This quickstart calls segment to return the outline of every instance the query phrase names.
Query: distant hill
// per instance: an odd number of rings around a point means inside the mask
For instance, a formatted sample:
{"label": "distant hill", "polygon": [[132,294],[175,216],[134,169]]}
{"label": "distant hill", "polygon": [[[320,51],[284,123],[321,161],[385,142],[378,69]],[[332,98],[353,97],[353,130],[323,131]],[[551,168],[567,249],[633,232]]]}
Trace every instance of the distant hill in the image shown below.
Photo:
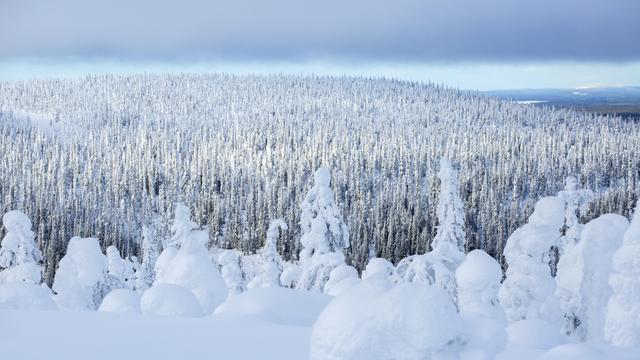
{"label": "distant hill", "polygon": [[614,114],[627,117],[640,118],[640,86],[607,87],[595,86],[586,86],[570,89],[521,89],[484,91],[483,94],[509,100],[526,103],[532,103],[550,105],[560,107],[566,107],[594,112],[602,114]]}

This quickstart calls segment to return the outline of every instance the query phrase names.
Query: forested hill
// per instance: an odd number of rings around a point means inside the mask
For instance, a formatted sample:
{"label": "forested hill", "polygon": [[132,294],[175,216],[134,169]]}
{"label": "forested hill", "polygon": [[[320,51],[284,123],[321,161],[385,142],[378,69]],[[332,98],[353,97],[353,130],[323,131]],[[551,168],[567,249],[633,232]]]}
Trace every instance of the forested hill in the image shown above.
{"label": "forested hill", "polygon": [[212,246],[255,252],[262,245],[270,219],[283,218],[290,226],[279,242],[279,251],[286,259],[295,258],[300,250],[300,205],[318,166],[328,166],[332,171],[332,186],[350,229],[351,245],[346,255],[354,266],[362,268],[371,252],[395,262],[408,254],[425,252],[435,234],[438,185],[436,175],[440,157],[450,158],[459,168],[464,205],[468,248],[483,248],[493,255],[500,254],[508,235],[525,222],[537,198],[561,191],[565,178],[574,175],[582,186],[594,190],[597,198],[585,213],[588,219],[607,211],[627,215],[637,195],[640,161],[640,123],[567,110],[517,104],[426,84],[377,79],[285,76],[179,75],[142,75],[125,77],[103,76],[80,79],[0,83],[0,213],[19,208],[29,215],[45,258],[45,277],[49,282],[71,236],[97,236],[104,246],[114,243],[128,255],[137,254],[142,225],[153,225],[161,236],[166,236],[175,201],[187,203],[197,221],[208,228]]}

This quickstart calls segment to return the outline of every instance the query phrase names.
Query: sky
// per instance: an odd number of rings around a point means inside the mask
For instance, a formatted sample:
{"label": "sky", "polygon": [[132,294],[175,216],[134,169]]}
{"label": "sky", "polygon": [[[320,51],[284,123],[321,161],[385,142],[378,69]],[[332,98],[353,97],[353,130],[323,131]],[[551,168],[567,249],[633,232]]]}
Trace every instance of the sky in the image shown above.
{"label": "sky", "polygon": [[122,0],[100,1],[74,0],[0,0],[0,80],[81,76],[87,73],[184,72],[284,73],[304,73],[385,77],[434,82],[469,89],[494,89],[536,87],[574,87],[586,84],[621,85],[640,85],[640,0],[344,0],[307,1],[303,0],[247,0],[221,1],[191,0]]}

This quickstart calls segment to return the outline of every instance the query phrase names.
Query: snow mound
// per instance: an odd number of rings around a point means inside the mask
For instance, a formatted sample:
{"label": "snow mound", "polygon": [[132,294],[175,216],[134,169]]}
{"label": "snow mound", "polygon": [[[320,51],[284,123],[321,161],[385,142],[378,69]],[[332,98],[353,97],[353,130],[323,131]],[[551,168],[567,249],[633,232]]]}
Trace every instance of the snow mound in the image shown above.
{"label": "snow mound", "polygon": [[330,274],[327,282],[324,289],[325,293],[333,296],[337,296],[347,291],[353,287],[360,281],[357,270],[353,267],[348,265],[342,265],[333,269]]}
{"label": "snow mound", "polygon": [[183,317],[200,317],[204,315],[202,308],[198,300],[190,290],[181,286],[170,284],[156,284],[144,292],[140,300],[140,307],[143,314],[148,315],[174,316]]}
{"label": "snow mound", "polygon": [[51,291],[47,288],[39,285],[23,283],[9,283],[0,285],[0,309],[19,310],[54,310],[58,308],[52,297]]}
{"label": "snow mound", "polygon": [[133,290],[125,289],[117,289],[110,292],[103,300],[98,311],[104,312],[127,313],[141,313],[140,304],[140,295]]}
{"label": "snow mound", "polygon": [[218,307],[215,311],[215,315],[222,315],[232,317],[240,317],[247,316],[259,318],[272,323],[288,325],[305,326],[311,326],[316,320],[321,312],[331,300],[330,296],[313,292],[299,291],[287,288],[272,287],[268,288],[254,288],[238,295],[229,297],[227,301]]}
{"label": "snow mound", "polygon": [[391,262],[386,259],[382,258],[372,258],[368,263],[365,269],[362,274],[362,280],[375,278],[388,279],[393,275],[395,268]]}
{"label": "snow mound", "polygon": [[456,269],[456,281],[458,285],[458,303],[460,307],[465,309],[465,311],[476,310],[485,313],[482,309],[475,309],[483,304],[489,305],[497,303],[497,295],[502,277],[502,271],[498,262],[482,250],[473,250],[467,254],[466,258],[462,264]]}
{"label": "snow mound", "polygon": [[465,340],[465,336],[461,333],[462,321],[446,293],[436,287],[409,283],[393,286],[390,282],[378,280],[361,281],[361,283],[341,296],[335,298],[320,315],[313,327],[311,339],[311,360],[326,359],[368,359],[428,359],[455,354]]}
{"label": "snow mound", "polygon": [[567,343],[569,339],[561,333],[559,329],[551,324],[545,321],[537,319],[528,319],[519,321],[507,327],[508,339],[511,346],[516,345],[524,348],[533,349],[539,349],[546,350],[562,344]]}

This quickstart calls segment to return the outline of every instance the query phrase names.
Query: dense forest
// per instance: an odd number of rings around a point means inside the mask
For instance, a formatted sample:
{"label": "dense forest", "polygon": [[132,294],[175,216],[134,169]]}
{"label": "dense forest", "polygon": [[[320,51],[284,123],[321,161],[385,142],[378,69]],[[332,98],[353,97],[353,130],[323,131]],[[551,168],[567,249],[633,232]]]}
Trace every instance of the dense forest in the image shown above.
{"label": "dense forest", "polygon": [[97,236],[103,248],[115,244],[126,256],[139,255],[143,227],[152,228],[158,237],[168,239],[170,221],[177,201],[188,205],[195,221],[208,230],[211,248],[237,248],[248,254],[258,251],[266,239],[269,222],[281,217],[288,226],[278,240],[278,252],[286,259],[297,259],[301,249],[301,205],[313,182],[314,170],[321,166],[331,169],[331,187],[348,226],[350,247],[344,252],[348,262],[361,271],[371,256],[383,257],[395,263],[410,254],[427,252],[437,230],[438,162],[445,156],[459,169],[459,183],[463,201],[467,252],[480,247],[503,263],[502,251],[509,235],[526,221],[537,199],[562,191],[566,177],[575,176],[580,187],[593,190],[596,198],[582,213],[582,222],[611,211],[628,217],[637,197],[640,172],[640,123],[619,118],[555,108],[518,104],[434,85],[381,79],[290,76],[184,75],[92,76],[76,80],[47,80],[0,83],[0,214],[16,208],[25,212],[31,219],[44,260],[45,279],[49,284],[72,236]]}

